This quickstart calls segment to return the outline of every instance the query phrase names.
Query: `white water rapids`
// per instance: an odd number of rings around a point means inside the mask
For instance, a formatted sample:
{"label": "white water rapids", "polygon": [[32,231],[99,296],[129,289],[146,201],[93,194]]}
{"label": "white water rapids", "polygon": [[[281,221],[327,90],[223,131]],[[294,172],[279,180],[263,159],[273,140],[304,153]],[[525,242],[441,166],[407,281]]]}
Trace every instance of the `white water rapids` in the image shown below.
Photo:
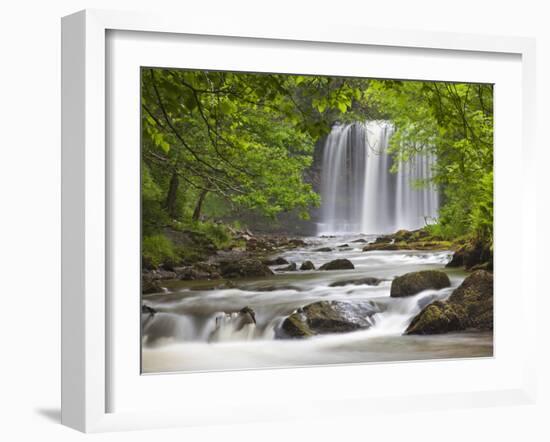
{"label": "white water rapids", "polygon": [[[362,252],[365,243],[352,242],[357,239],[374,240],[373,236],[356,236],[325,238],[310,238],[306,247],[285,252],[278,255],[299,265],[305,260],[311,260],[317,268],[325,262],[339,258],[348,258],[355,264],[355,270],[276,272],[275,276],[262,279],[238,281],[238,288],[204,290],[190,282],[178,282],[171,285],[167,294],[144,296],[144,302],[158,311],[155,315],[143,314],[143,369],[144,373],[276,367],[377,361],[486,356],[492,353],[492,342],[488,334],[468,334],[425,337],[401,336],[406,327],[423,306],[435,299],[445,299],[463,280],[464,274],[457,271],[450,274],[452,287],[441,290],[428,290],[408,298],[390,298],[389,293],[392,279],[398,275],[418,270],[443,268],[450,258],[450,252],[390,251]],[[336,300],[352,302],[371,302],[381,311],[372,317],[374,324],[370,329],[347,333],[326,335],[303,339],[279,339],[280,327],[284,319],[298,308],[320,300]],[[386,279],[379,286],[351,285],[329,287],[332,282],[368,276]],[[236,312],[245,307],[254,309],[256,324],[236,324],[240,317]],[[330,252],[317,252],[313,250],[322,246],[334,249]]]}
{"label": "white water rapids", "polygon": [[414,230],[422,227],[438,217],[439,199],[437,191],[432,185],[420,188],[414,185],[430,180],[435,159],[430,153],[419,154],[405,163],[399,164],[397,173],[390,173],[394,158],[387,152],[389,141],[394,131],[392,124],[385,121],[368,121],[364,123],[356,123],[334,126],[324,145],[321,173],[321,220],[318,227],[319,233],[327,235],[359,232],[371,234],[391,233],[401,229]]}

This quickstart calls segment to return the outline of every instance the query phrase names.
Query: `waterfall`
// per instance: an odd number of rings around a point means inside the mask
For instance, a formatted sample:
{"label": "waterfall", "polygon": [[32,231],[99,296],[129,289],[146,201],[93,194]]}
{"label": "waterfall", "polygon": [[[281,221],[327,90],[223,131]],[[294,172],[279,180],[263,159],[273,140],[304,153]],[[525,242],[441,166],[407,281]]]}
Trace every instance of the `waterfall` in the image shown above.
{"label": "waterfall", "polygon": [[320,234],[364,233],[369,234],[390,233],[400,229],[414,230],[423,227],[426,223],[437,217],[439,205],[437,190],[431,185],[420,188],[415,187],[416,182],[430,179],[435,158],[430,154],[419,154],[405,163],[399,164],[397,173],[389,173],[393,163],[393,157],[387,153],[388,142],[394,131],[393,125],[386,121],[367,121],[369,122],[334,126],[324,145],[321,178],[321,219],[318,230]]}

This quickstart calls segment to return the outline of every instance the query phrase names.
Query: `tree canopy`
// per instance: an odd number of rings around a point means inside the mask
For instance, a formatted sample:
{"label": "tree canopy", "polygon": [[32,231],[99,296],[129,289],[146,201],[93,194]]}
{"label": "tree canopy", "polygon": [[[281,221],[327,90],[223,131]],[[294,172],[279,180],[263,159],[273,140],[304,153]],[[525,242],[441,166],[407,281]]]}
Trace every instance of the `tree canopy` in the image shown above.
{"label": "tree canopy", "polygon": [[328,133],[335,122],[363,121],[369,119],[386,119],[392,121],[396,129],[390,143],[390,150],[394,157],[394,169],[404,162],[413,161],[417,153],[430,151],[437,159],[433,172],[433,182],[416,185],[438,185],[443,196],[438,223],[432,228],[444,236],[471,235],[492,242],[493,206],[493,85],[434,82],[383,80],[318,76],[243,73],[154,68],[142,68],[141,81],[142,139],[142,220],[144,236],[157,235],[163,226],[181,223],[187,225],[204,221],[204,214],[212,218],[241,210],[254,211],[268,218],[275,218],[282,213],[295,211],[305,220],[321,200],[305,176],[313,161],[315,147]]}

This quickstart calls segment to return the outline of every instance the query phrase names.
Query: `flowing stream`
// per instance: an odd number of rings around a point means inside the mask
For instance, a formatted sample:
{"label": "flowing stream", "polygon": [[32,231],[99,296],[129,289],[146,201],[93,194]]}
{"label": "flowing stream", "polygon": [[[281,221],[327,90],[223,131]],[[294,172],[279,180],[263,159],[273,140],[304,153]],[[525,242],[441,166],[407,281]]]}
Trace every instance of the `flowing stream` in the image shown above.
{"label": "flowing stream", "polygon": [[[168,293],[145,296],[144,302],[158,311],[155,315],[142,314],[143,334],[142,368],[145,373],[179,371],[195,371],[363,362],[486,356],[492,355],[492,337],[490,333],[468,333],[431,336],[402,336],[404,330],[422,307],[436,299],[446,299],[465,277],[462,271],[448,272],[453,286],[440,290],[428,290],[407,298],[393,298],[389,297],[391,281],[395,276],[412,271],[428,269],[443,269],[452,252],[388,251],[362,252],[365,243],[354,240],[372,241],[375,236],[351,235],[326,238],[309,238],[307,247],[287,251],[278,255],[299,265],[306,260],[311,260],[317,268],[325,262],[341,257],[351,260],[355,266],[354,270],[276,272],[272,277],[238,281],[238,288],[220,289],[206,289],[203,282],[173,282],[168,288]],[[303,339],[279,339],[282,321],[298,308],[319,300],[370,301],[381,310],[372,317],[374,325],[366,330],[340,334],[332,334]],[[368,276],[385,279],[378,285],[349,285],[329,287],[334,282]],[[238,311],[244,307],[251,307],[255,312],[256,324],[240,325]],[[330,247],[334,251],[324,252],[313,251],[321,247]]]}

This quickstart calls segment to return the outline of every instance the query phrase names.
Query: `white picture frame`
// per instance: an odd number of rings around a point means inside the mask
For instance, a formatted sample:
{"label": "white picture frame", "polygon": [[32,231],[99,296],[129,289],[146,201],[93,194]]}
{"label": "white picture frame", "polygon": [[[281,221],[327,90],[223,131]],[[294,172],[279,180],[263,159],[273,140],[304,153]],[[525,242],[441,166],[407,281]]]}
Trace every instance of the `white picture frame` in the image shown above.
{"label": "white picture frame", "polygon": [[[112,117],[108,107],[111,77],[106,75],[110,56],[108,34],[139,32],[143,38],[176,39],[190,36],[230,41],[267,42],[284,52],[290,47],[331,46],[335,51],[368,48],[376,50],[422,51],[435,59],[449,55],[466,55],[482,64],[484,58],[495,54],[515,60],[519,88],[512,102],[522,107],[514,115],[521,115],[516,134],[519,143],[523,185],[506,201],[496,195],[496,232],[495,266],[506,270],[503,253],[519,253],[514,264],[521,276],[514,287],[520,291],[518,312],[537,301],[535,281],[528,277],[527,255],[535,253],[535,177],[532,173],[535,149],[533,130],[535,99],[535,45],[533,39],[455,34],[304,25],[298,29],[280,24],[258,23],[215,22],[197,16],[184,24],[176,17],[94,10],[87,10],[62,18],[62,424],[86,432],[256,421],[291,418],[360,415],[381,410],[392,412],[411,409],[434,409],[507,404],[533,403],[535,393],[535,324],[524,322],[521,332],[522,350],[514,367],[492,363],[482,368],[489,374],[491,369],[512,370],[501,380],[485,387],[460,385],[450,392],[439,387],[426,389],[424,394],[412,390],[408,392],[371,395],[360,389],[354,394],[341,394],[334,390],[283,406],[280,399],[259,407],[255,401],[233,401],[231,408],[222,400],[195,401],[193,405],[175,407],[170,401],[161,409],[114,407],[110,398],[115,387],[128,396],[126,402],[137,401],[129,392],[159,391],[185,378],[174,376],[142,376],[134,370],[128,375],[140,383],[128,383],[123,390],[113,380],[113,374],[125,364],[114,363],[112,339],[116,340],[117,309],[112,310],[110,267],[115,256],[110,248],[117,230],[111,227],[114,197],[109,182],[116,164],[107,148],[111,134],[107,133],[106,122]],[[246,381],[265,385],[268,376],[275,389],[290,382],[307,382],[314,370],[328,380],[342,369],[349,376],[361,376],[366,369],[389,378],[395,364],[347,367],[248,371],[227,373],[203,373],[187,379],[187,395],[197,395],[206,381],[225,396],[236,392],[229,387]],[[499,224],[507,215],[506,205],[522,202],[523,209],[512,222],[520,229],[517,249],[499,248],[498,235]],[[438,370],[480,370],[480,366],[461,362],[459,366],[450,360]],[[422,376],[429,366],[408,364],[415,376]],[[497,320],[499,313],[499,287],[497,274]],[[502,318],[509,311],[502,301]],[[500,105],[496,99],[497,126]],[[161,378],[169,380],[159,389]],[[136,324],[140,318],[136,309]]]}

